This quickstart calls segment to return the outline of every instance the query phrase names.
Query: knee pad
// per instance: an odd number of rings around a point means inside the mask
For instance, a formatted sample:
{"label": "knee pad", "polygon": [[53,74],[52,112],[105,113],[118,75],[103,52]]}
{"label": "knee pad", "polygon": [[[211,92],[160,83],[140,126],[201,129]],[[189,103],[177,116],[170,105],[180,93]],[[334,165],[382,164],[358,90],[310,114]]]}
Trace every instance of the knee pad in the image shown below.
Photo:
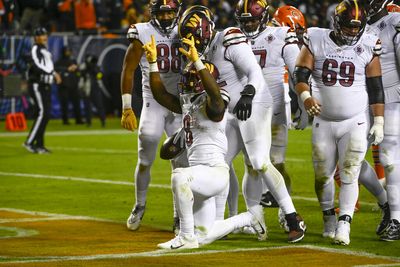
{"label": "knee pad", "polygon": [[390,168],[390,165],[392,165],[396,163],[396,159],[398,161],[400,145],[400,137],[396,135],[385,135],[383,141],[380,145],[380,150],[379,157],[381,164],[386,168],[384,169]]}
{"label": "knee pad", "polygon": [[171,177],[172,182],[171,184],[172,188],[174,191],[183,186],[181,185],[187,184],[190,174],[187,170],[186,168],[176,168],[178,169],[174,169],[172,173],[172,179]]}

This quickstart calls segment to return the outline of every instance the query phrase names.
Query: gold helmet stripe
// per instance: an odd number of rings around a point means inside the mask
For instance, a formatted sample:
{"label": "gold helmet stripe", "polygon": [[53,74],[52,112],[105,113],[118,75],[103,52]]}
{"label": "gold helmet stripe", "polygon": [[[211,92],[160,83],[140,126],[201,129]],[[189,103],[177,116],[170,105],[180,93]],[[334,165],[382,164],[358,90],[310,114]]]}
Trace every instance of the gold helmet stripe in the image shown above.
{"label": "gold helmet stripe", "polygon": [[248,0],[244,0],[244,13],[248,13]]}
{"label": "gold helmet stripe", "polygon": [[357,0],[354,0],[356,12],[356,15],[355,20],[359,20],[359,17],[358,19],[359,15],[359,8]]}

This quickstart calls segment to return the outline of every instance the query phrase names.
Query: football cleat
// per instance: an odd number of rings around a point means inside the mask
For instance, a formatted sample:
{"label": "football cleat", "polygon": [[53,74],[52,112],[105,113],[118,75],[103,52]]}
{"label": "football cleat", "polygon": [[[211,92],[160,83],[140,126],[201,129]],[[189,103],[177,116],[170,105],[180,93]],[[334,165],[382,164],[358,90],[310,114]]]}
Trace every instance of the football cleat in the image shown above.
{"label": "football cleat", "polygon": [[26,142],[25,141],[22,145],[27,151],[33,153],[37,153],[37,152],[36,148],[32,145],[31,145]]}
{"label": "football cleat", "polygon": [[285,215],[282,209],[280,207],[278,210],[278,221],[280,225],[281,228],[284,229],[285,233],[289,233],[290,231],[286,220]]}
{"label": "football cleat", "polygon": [[270,191],[268,191],[263,194],[262,193],[262,198],[260,202],[260,206],[261,204],[263,207],[270,208],[275,207],[279,207],[279,205],[273,196]]}
{"label": "football cleat", "polygon": [[376,234],[380,236],[381,235],[389,228],[390,222],[390,210],[388,202],[386,202],[386,203],[382,205],[378,204],[382,212],[382,217],[381,221],[377,227],[376,232]]}
{"label": "football cleat", "polygon": [[258,238],[259,241],[263,241],[267,239],[267,228],[265,224],[264,214],[263,209],[261,205],[256,205],[256,206],[249,208],[249,212],[253,215],[251,222],[251,226],[257,234]]}
{"label": "football cleat", "polygon": [[291,243],[295,243],[300,241],[304,238],[307,227],[304,221],[300,215],[296,214],[294,222],[290,213],[290,216],[286,215],[285,218],[288,223],[289,230],[288,237],[288,242]]}
{"label": "football cleat", "polygon": [[138,229],[140,225],[142,219],[144,215],[145,210],[145,206],[142,206],[136,205],[134,209],[131,213],[127,221],[127,228],[130,230],[134,231]]}
{"label": "football cleat", "polygon": [[44,147],[40,147],[36,148],[36,153],[41,154],[51,154],[51,151],[48,149]]}
{"label": "football cleat", "polygon": [[398,220],[394,219],[392,219],[386,231],[381,235],[380,239],[384,241],[393,241],[400,240],[400,224]]}
{"label": "football cleat", "polygon": [[337,225],[336,215],[325,215],[323,216],[324,226],[324,230],[322,234],[323,237],[325,238],[329,238],[334,239],[335,237],[336,224]]}
{"label": "football cleat", "polygon": [[350,223],[346,221],[342,220],[339,220],[337,224],[337,227],[335,232],[334,243],[340,245],[345,245],[345,246],[350,244]]}
{"label": "football cleat", "polygon": [[169,241],[162,243],[158,244],[157,247],[163,249],[172,249],[170,250],[177,249],[188,249],[199,248],[199,244],[197,238],[194,236],[190,237],[181,235],[178,235]]}

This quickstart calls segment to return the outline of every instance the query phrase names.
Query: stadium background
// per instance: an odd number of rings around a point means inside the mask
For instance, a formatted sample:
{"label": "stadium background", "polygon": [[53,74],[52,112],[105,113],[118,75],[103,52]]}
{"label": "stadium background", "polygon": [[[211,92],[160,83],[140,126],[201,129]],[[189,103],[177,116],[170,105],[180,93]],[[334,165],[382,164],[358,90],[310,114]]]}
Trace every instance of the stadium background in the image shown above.
{"label": "stadium background", "polygon": [[[29,119],[31,113],[30,102],[26,95],[26,89],[22,84],[22,91],[9,88],[15,86],[17,80],[25,80],[26,63],[25,59],[30,50],[33,41],[31,36],[32,30],[38,26],[44,26],[52,32],[49,38],[49,49],[52,53],[55,61],[59,59],[63,46],[69,46],[72,50],[73,56],[80,65],[87,55],[97,55],[99,65],[104,74],[103,79],[106,90],[102,92],[107,115],[120,116],[121,103],[120,94],[120,75],[125,49],[129,45],[125,37],[127,27],[134,23],[149,21],[150,15],[147,6],[149,0],[14,0],[0,0],[0,118],[2,118],[15,107],[15,112],[23,111]],[[305,15],[308,26],[330,27],[330,18],[336,4],[340,1],[296,0],[279,1],[275,0],[269,0],[270,6],[270,14],[272,15],[277,7],[286,4],[298,7]],[[210,7],[216,16],[216,27],[220,29],[237,25],[234,16],[234,8],[237,0],[184,0],[183,7],[200,4]],[[57,95],[57,87],[53,84],[52,95],[52,118],[60,118],[60,107]],[[136,114],[140,114],[141,106],[141,91],[136,91],[135,103]],[[141,88],[140,69],[136,71],[135,88]],[[11,77],[4,77],[10,73]]]}

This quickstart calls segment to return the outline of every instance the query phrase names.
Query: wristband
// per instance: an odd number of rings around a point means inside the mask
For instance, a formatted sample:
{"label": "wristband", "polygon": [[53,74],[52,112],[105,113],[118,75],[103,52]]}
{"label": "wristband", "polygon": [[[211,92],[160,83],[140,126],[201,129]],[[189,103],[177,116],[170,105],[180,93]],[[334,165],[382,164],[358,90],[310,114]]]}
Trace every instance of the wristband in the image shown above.
{"label": "wristband", "polygon": [[131,103],[132,95],[128,93],[124,93],[126,94],[122,94],[122,105],[123,109],[126,109],[131,108]]}
{"label": "wristband", "polygon": [[206,68],[201,59],[199,59],[195,61],[194,64],[195,67],[197,71],[199,71]]}
{"label": "wristband", "polygon": [[152,62],[154,63],[150,63],[149,66],[149,72],[159,72],[158,66],[157,62]]}
{"label": "wristband", "polygon": [[382,116],[374,116],[374,125],[383,125],[384,123],[384,117]]}
{"label": "wristband", "polygon": [[303,103],[304,103],[305,100],[311,97],[310,91],[306,90],[307,91],[303,91],[300,95],[300,98]]}

